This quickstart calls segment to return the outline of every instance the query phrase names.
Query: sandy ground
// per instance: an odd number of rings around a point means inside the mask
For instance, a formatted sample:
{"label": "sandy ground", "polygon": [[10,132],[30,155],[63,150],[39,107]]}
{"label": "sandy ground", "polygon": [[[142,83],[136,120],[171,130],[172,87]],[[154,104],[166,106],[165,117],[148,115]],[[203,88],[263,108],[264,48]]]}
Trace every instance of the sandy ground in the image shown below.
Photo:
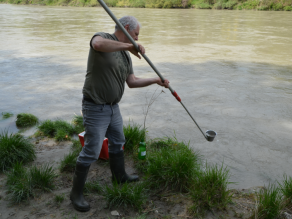
{"label": "sandy ground", "polygon": [[[151,196],[143,208],[142,212],[138,212],[130,208],[117,208],[109,209],[103,196],[96,194],[87,194],[85,199],[89,201],[91,207],[91,211],[84,213],[80,213],[74,209],[69,199],[69,195],[72,184],[72,173],[61,173],[56,180],[56,187],[51,193],[40,193],[34,198],[25,203],[17,205],[10,205],[6,197],[6,193],[5,188],[6,178],[4,174],[0,174],[0,218],[6,219],[21,218],[27,219],[52,218],[100,218],[134,218],[142,214],[146,214],[148,218],[192,218],[187,214],[187,210],[191,203],[190,199],[184,194],[169,192],[161,192]],[[209,212],[205,218],[215,219],[216,218],[246,218],[251,214],[255,205],[254,196],[254,192],[260,188],[251,188],[248,190],[233,190],[233,204],[229,204],[227,211],[219,211]],[[56,142],[52,139],[45,138],[43,139],[32,139],[36,146],[37,150],[37,159],[31,164],[52,164],[58,173],[58,165],[65,154],[67,154],[72,143],[70,142]],[[88,176],[87,181],[98,180],[102,186],[111,183],[111,175],[108,161],[100,160],[91,165]],[[137,174],[130,159],[126,159],[126,171],[130,174]],[[65,199],[61,204],[57,204],[54,200],[56,195],[64,195]],[[120,216],[113,216],[111,212],[115,210],[119,212]]]}

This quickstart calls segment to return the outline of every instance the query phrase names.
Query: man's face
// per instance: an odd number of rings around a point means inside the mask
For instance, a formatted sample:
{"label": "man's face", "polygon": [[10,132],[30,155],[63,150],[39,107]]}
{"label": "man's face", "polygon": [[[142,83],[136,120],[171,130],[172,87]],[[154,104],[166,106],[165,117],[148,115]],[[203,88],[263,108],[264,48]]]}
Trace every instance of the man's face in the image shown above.
{"label": "man's face", "polygon": [[126,25],[125,28],[132,38],[136,41],[138,41],[139,32],[140,28],[138,24],[137,28],[131,31],[130,32],[129,25]]}

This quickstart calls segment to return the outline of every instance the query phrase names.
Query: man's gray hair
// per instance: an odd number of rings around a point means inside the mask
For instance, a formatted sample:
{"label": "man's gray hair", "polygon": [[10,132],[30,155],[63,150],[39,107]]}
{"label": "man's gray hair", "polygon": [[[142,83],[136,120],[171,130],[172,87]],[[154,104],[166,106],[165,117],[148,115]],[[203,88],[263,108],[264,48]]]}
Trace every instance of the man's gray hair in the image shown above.
{"label": "man's gray hair", "polygon": [[[124,26],[129,25],[129,27],[130,31],[131,31],[137,28],[138,24],[141,29],[141,25],[135,17],[131,16],[125,16],[119,19],[119,20],[123,27],[126,27]],[[116,31],[121,29],[116,25],[115,28]]]}

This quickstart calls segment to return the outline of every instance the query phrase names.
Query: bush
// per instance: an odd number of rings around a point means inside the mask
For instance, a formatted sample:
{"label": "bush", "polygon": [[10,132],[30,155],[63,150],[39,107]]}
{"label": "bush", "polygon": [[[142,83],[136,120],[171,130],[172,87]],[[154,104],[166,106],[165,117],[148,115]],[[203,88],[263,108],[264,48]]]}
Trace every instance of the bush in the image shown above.
{"label": "bush", "polygon": [[257,0],[250,0],[242,3],[242,8],[245,9],[250,9],[248,10],[253,9],[257,9],[258,6],[260,2]]}
{"label": "bush", "polygon": [[194,203],[189,210],[192,215],[196,216],[200,215],[204,215],[206,210],[210,210],[212,208],[225,209],[227,205],[231,200],[231,194],[227,187],[230,183],[228,182],[229,176],[229,171],[225,168],[223,168],[223,164],[220,168],[216,165],[212,166],[206,166],[206,170],[197,175],[195,182],[190,190],[191,197]]}
{"label": "bush", "polygon": [[238,2],[237,1],[233,1],[231,0],[225,3],[225,8],[228,9],[232,9],[236,6]]}
{"label": "bush", "polygon": [[272,9],[276,11],[278,11],[283,10],[283,6],[282,3],[278,2],[279,3],[273,3],[272,5]]}
{"label": "bush", "polygon": [[203,2],[201,3],[199,3],[195,5],[196,8],[201,9],[210,9],[213,7],[207,3]]}
{"label": "bush", "polygon": [[12,117],[10,116],[13,116],[13,114],[8,112],[2,112],[2,116],[4,120],[5,119]]}
{"label": "bush", "polygon": [[54,173],[53,168],[47,165],[42,166],[38,168],[38,167],[34,166],[30,169],[24,168],[22,164],[17,162],[13,166],[12,170],[7,174],[7,180],[6,184],[8,188],[8,199],[13,203],[19,203],[23,201],[27,201],[30,197],[34,197],[35,195],[33,191],[34,189],[38,189],[44,191],[51,191],[54,187],[54,179],[56,176]]}
{"label": "bush", "polygon": [[167,138],[169,139],[161,139],[152,143],[149,147],[154,149],[148,153],[147,158],[147,176],[149,181],[152,185],[164,188],[164,189],[168,188],[176,190],[185,191],[191,186],[195,179],[200,166],[201,155],[197,152],[193,152],[189,147],[189,146],[182,142],[179,142],[175,139]]}
{"label": "bush", "polygon": [[39,120],[38,119],[37,117],[31,114],[25,113],[21,113],[17,115],[16,125],[19,127],[29,127],[37,124]]}
{"label": "bush", "polygon": [[29,141],[19,134],[11,134],[9,135],[7,131],[5,131],[0,134],[0,171],[4,171],[9,169],[10,168],[17,162],[21,162],[26,163],[32,161],[36,158],[34,145],[29,142]]}
{"label": "bush", "polygon": [[292,11],[292,6],[286,6],[282,9],[285,11]]}
{"label": "bush", "polygon": [[145,202],[146,200],[146,195],[148,190],[145,188],[145,184],[141,183],[136,183],[128,184],[130,183],[125,183],[121,185],[117,184],[117,182],[113,182],[113,186],[106,186],[106,187],[104,195],[110,208],[115,207],[124,207],[126,208],[131,207],[140,210]]}
{"label": "bush", "polygon": [[138,145],[141,141],[143,138],[145,141],[146,134],[146,130],[142,128],[141,127],[141,126],[134,123],[131,126],[130,122],[128,125],[123,127],[123,131],[125,136],[125,143],[124,148],[125,152],[133,152],[134,147]]}
{"label": "bush", "polygon": [[273,219],[278,218],[281,212],[280,212],[282,208],[281,202],[282,203],[281,195],[278,188],[274,185],[269,185],[269,187],[267,188],[261,189],[261,190],[257,195],[258,205],[256,209],[255,210],[255,214],[256,214],[258,218]]}

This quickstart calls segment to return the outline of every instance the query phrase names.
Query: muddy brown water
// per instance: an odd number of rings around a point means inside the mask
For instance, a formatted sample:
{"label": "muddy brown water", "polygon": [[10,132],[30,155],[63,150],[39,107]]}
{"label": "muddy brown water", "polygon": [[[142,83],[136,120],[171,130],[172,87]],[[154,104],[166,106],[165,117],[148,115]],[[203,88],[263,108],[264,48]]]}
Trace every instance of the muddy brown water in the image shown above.
{"label": "muddy brown water", "polygon": [[[151,107],[145,121],[149,137],[175,136],[179,140],[189,141],[191,147],[201,152],[209,163],[223,164],[230,169],[231,181],[238,183],[230,186],[237,188],[246,188],[267,185],[281,179],[284,173],[292,176],[292,58],[292,12],[223,11],[215,10],[176,10],[111,8],[118,18],[127,14],[136,16],[142,24],[139,42],[145,46],[147,55],[171,84],[203,130],[215,130],[218,134],[213,142],[207,142],[182,107],[168,91],[155,85],[140,89],[126,89],[120,105],[125,124],[130,120],[140,124],[144,122],[143,110],[154,92],[159,93],[164,90]],[[13,113],[28,112],[35,114],[42,120],[60,118],[71,120],[75,114],[80,114],[82,93],[90,39],[95,32],[101,31],[113,33],[114,23],[101,8],[23,6],[0,4],[0,15],[0,112],[8,111]],[[152,77],[156,75],[145,61],[133,57],[134,71],[138,77]],[[8,129],[12,132],[17,131],[14,123],[15,117],[0,121],[0,129]]]}

